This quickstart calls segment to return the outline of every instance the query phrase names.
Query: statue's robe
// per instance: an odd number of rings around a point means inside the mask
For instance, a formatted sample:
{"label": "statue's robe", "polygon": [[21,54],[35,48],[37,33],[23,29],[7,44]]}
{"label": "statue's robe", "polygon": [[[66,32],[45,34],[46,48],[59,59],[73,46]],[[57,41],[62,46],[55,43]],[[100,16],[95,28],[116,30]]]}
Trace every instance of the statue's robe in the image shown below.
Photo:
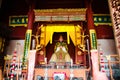
{"label": "statue's robe", "polygon": [[70,62],[71,60],[70,56],[68,52],[67,44],[64,42],[57,42],[54,49],[54,52],[50,60],[50,62]]}

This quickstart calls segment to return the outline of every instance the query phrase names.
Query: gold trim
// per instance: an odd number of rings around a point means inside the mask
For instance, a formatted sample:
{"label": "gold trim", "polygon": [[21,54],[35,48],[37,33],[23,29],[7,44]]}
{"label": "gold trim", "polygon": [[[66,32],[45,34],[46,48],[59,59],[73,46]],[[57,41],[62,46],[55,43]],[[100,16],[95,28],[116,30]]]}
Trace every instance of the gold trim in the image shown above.
{"label": "gold trim", "polygon": [[13,27],[21,27],[22,26],[27,27],[27,24],[17,24],[13,25],[13,24],[8,26]]}
{"label": "gold trim", "polygon": [[58,9],[34,9],[35,12],[43,12],[41,13],[46,12],[61,12],[62,11],[66,12],[77,11],[86,11],[86,8],[82,8],[74,9],[64,9],[60,8]]}
{"label": "gold trim", "polygon": [[107,25],[112,26],[112,23],[94,23],[95,26],[102,25]]}

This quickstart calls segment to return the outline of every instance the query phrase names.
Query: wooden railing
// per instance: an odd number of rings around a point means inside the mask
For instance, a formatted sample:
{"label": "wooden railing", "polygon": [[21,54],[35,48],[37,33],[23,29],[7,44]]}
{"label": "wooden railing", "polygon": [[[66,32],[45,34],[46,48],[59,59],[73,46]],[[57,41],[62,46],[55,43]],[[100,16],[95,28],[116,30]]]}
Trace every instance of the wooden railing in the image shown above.
{"label": "wooden railing", "polygon": [[[109,70],[110,72],[110,76],[111,80],[115,80],[113,77],[113,70],[111,66],[111,64],[119,64],[120,62],[119,55],[115,54],[111,54],[113,55],[101,55],[101,57],[103,57],[107,59],[107,60],[108,61],[103,63],[108,63]],[[115,58],[115,61],[111,61],[111,58]]]}

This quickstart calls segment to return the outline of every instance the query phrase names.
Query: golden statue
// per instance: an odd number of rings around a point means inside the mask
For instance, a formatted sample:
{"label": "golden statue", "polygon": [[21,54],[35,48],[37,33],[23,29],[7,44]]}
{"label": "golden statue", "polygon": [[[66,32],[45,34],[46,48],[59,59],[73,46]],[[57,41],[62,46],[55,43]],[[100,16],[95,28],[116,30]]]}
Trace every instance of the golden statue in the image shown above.
{"label": "golden statue", "polygon": [[63,37],[61,36],[60,35],[59,42],[56,43],[54,50],[54,52],[50,60],[50,62],[70,62],[71,60],[70,56],[68,52],[68,48],[66,43],[64,42],[63,41]]}

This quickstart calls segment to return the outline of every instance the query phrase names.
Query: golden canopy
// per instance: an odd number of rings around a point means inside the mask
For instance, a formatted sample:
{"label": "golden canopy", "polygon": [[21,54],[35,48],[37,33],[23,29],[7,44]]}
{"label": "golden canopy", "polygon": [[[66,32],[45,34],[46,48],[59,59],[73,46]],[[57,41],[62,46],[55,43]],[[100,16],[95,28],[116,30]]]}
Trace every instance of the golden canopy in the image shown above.
{"label": "golden canopy", "polygon": [[48,25],[41,27],[41,33],[40,38],[41,36],[40,41],[40,45],[45,45],[46,46],[48,44],[49,40],[52,45],[53,33],[56,32],[66,32],[67,34],[67,42],[69,45],[70,41],[69,37],[70,37],[72,41],[75,46],[81,44],[83,44],[82,40],[83,42],[82,37],[82,27],[78,25],[76,26],[73,24],[48,24]]}

